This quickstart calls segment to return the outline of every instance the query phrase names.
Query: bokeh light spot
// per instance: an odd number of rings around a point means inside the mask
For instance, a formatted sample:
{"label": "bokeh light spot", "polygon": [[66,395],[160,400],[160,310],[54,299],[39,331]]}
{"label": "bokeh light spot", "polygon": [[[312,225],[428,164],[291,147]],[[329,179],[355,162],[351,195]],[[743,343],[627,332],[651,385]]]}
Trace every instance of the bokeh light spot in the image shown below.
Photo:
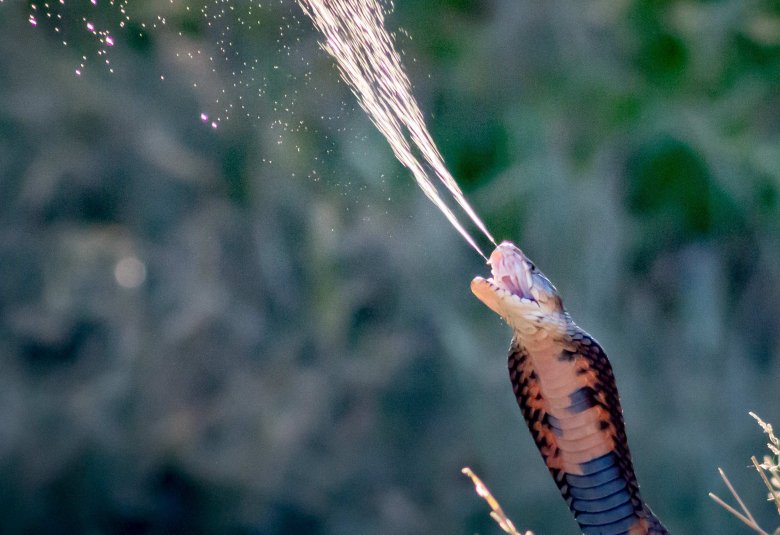
{"label": "bokeh light spot", "polygon": [[114,275],[117,282],[121,287],[131,289],[136,288],[143,284],[146,278],[146,267],[144,263],[135,256],[128,256],[120,259],[117,263],[114,269]]}

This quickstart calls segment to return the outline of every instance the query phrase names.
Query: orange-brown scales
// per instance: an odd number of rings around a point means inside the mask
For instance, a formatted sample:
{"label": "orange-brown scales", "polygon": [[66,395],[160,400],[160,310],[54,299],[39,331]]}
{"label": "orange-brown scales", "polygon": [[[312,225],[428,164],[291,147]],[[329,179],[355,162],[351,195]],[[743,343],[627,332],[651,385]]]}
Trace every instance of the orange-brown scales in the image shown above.
{"label": "orange-brown scales", "polygon": [[600,345],[587,333],[574,323],[565,309],[555,287],[516,246],[509,242],[504,242],[495,249],[489,260],[493,277],[486,279],[477,276],[470,285],[474,294],[509,323],[514,332],[508,363],[513,390],[535,443],[583,533],[611,535],[624,534],[659,535],[668,533],[641,498],[628,447],[618,392],[610,363]]}

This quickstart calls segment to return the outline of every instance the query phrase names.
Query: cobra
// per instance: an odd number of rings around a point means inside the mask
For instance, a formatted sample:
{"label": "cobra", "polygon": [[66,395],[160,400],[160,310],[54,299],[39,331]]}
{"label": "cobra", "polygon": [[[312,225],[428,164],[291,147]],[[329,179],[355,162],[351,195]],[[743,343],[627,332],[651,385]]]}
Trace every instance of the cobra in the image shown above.
{"label": "cobra", "polygon": [[546,465],[582,532],[586,534],[638,534],[658,535],[669,533],[641,498],[628,446],[621,406],[611,365],[599,343],[573,321],[565,309],[556,288],[514,244],[505,241],[496,247],[488,262],[492,269],[492,278],[475,277],[471,284],[472,291],[480,300],[505,320],[513,330],[508,360],[511,383],[524,418]]}

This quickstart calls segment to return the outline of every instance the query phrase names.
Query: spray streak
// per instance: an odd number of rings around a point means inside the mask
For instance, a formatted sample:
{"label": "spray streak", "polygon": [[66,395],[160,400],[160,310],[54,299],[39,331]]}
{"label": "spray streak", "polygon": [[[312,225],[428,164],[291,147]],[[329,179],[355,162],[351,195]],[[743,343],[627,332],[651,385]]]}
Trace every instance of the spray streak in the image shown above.
{"label": "spray streak", "polygon": [[456,229],[480,255],[485,256],[476,243],[443,200],[420,162],[413,154],[409,138],[440,181],[483,234],[495,245],[495,240],[465,198],[446,166],[425,125],[422,114],[412,94],[411,85],[390,36],[384,28],[384,12],[376,0],[298,0],[299,4],[325,38],[321,45],[336,61],[341,74],[374,124],[387,139],[397,159],[410,170],[424,193],[439,209]]}

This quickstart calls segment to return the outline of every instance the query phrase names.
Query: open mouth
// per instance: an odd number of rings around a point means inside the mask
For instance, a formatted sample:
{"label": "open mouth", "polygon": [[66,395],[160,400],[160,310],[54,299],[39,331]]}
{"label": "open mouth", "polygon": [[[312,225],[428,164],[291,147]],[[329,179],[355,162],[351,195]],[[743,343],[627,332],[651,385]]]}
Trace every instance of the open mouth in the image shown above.
{"label": "open mouth", "polygon": [[489,262],[492,268],[492,275],[491,282],[500,288],[521,299],[535,301],[531,289],[533,285],[530,263],[518,248],[508,242],[502,242],[491,255]]}

